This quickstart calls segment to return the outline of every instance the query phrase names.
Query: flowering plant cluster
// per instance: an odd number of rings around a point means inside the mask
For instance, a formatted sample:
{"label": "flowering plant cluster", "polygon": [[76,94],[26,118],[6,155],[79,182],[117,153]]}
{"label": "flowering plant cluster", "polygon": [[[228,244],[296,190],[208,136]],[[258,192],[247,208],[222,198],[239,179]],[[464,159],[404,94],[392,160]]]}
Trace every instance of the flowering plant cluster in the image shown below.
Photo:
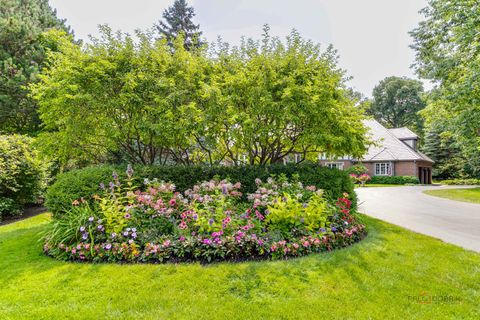
{"label": "flowering plant cluster", "polygon": [[[81,201],[75,201],[72,205],[72,214],[57,218],[50,233],[46,236],[44,249],[46,253],[60,259],[84,261],[130,262],[199,261],[241,260],[267,258],[275,259],[309,254],[347,246],[363,238],[366,233],[365,226],[357,222],[356,213],[351,211],[351,202],[346,194],[334,203],[326,202],[322,191],[313,186],[305,186],[294,177],[290,182],[286,177],[270,178],[264,182],[256,179],[257,189],[253,194],[242,195],[240,183],[232,183],[226,180],[205,181],[182,193],[178,192],[173,184],[156,180],[146,180],[141,190],[133,185],[132,170],[128,167],[126,183],[120,182],[117,175],[113,174],[113,181],[106,186],[102,184],[103,195],[93,195],[99,205],[91,207]],[[61,239],[58,234],[69,234]]]}
{"label": "flowering plant cluster", "polygon": [[355,184],[356,183],[363,185],[361,186],[364,186],[367,181],[371,180],[371,177],[367,174],[366,173],[360,174],[351,173],[350,176]]}

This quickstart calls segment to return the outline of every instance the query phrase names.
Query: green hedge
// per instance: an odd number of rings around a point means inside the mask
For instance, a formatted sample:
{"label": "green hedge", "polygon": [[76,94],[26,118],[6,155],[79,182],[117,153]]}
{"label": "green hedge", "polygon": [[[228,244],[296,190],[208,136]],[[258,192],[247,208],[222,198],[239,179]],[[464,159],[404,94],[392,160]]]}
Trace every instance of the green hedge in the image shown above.
{"label": "green hedge", "polygon": [[412,184],[419,184],[419,180],[417,177],[413,176],[372,176],[370,180],[366,183],[369,184],[393,184],[397,185]]}
{"label": "green hedge", "polygon": [[36,150],[32,147],[33,139],[22,135],[0,135],[0,221],[4,216],[13,215],[20,213],[24,206],[35,202],[44,189],[46,181],[46,173],[45,166],[39,158]]}
{"label": "green hedge", "polygon": [[441,184],[450,185],[480,185],[480,179],[451,179],[449,180],[444,180],[440,182]]}
{"label": "green hedge", "polygon": [[[152,179],[157,178],[161,180],[174,182],[178,191],[183,191],[191,187],[198,182],[211,179],[215,177],[226,178],[233,182],[241,182],[243,194],[252,193],[256,190],[255,178],[266,179],[270,176],[284,174],[289,177],[297,173],[304,185],[314,185],[324,190],[328,198],[335,199],[341,196],[345,192],[351,195],[354,207],[356,203],[354,187],[348,174],[342,171],[327,168],[312,164],[293,165],[247,166],[231,167],[223,166],[214,167],[202,166],[157,166],[135,167],[135,176],[137,186],[142,186],[144,178]],[[99,185],[101,181],[107,185],[112,179],[112,172],[116,171],[120,176],[125,176],[125,166],[97,166],[71,171],[58,175],[55,183],[46,192],[46,205],[52,213],[58,214],[69,208],[74,200],[83,197],[87,200],[91,199],[91,195],[100,192]]]}

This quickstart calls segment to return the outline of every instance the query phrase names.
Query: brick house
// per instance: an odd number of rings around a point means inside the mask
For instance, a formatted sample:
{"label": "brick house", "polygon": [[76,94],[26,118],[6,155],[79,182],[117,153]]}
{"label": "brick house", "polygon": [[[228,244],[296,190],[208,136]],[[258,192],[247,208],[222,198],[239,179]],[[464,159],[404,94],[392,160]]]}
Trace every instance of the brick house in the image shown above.
{"label": "brick house", "polygon": [[365,126],[369,128],[371,136],[375,144],[370,147],[366,155],[361,159],[355,159],[351,157],[344,157],[333,160],[328,158],[324,155],[319,155],[319,161],[322,165],[343,170],[355,164],[360,163],[367,167],[369,176],[417,176],[422,184],[432,184],[432,167],[435,162],[422,153],[417,148],[418,136],[409,129],[405,127],[401,128],[387,129],[375,120],[364,120]]}

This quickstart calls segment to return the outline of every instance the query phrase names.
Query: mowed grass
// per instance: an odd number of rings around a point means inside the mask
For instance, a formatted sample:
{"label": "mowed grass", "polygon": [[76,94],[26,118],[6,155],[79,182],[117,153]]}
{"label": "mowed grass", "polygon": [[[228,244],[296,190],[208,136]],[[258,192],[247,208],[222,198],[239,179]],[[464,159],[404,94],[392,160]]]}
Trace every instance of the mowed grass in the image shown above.
{"label": "mowed grass", "polygon": [[440,197],[459,201],[475,203],[480,203],[480,187],[475,188],[461,189],[455,189],[433,190],[427,190],[423,192],[429,195]]}
{"label": "mowed grass", "polygon": [[[204,266],[198,264],[132,265],[62,263],[43,255],[39,235],[48,221],[48,214],[38,216],[0,228],[0,319],[398,319],[480,319],[480,255],[404,229],[371,218],[363,217],[371,230],[367,238],[354,246],[338,251],[285,261],[273,261],[215,264]],[[450,297],[446,303],[437,300],[444,296]]]}

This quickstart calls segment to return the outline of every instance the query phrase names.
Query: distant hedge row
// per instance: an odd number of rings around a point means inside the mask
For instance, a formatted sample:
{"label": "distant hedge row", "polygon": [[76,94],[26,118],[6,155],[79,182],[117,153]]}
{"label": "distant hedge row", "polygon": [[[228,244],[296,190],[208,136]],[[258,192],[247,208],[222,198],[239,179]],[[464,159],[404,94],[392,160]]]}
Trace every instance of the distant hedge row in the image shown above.
{"label": "distant hedge row", "polygon": [[[291,164],[289,165],[252,166],[220,166],[216,167],[204,166],[142,166],[134,168],[134,175],[136,184],[141,187],[145,178],[151,179],[156,178],[160,180],[173,182],[176,186],[178,191],[183,191],[192,187],[195,183],[217,177],[221,179],[227,178],[232,182],[241,182],[243,194],[256,192],[255,178],[266,179],[270,176],[284,174],[289,178],[296,174],[305,185],[313,185],[324,190],[327,197],[331,199],[337,199],[344,193],[350,194],[355,207],[356,202],[354,186],[348,174],[342,171],[327,168],[313,164]],[[58,214],[71,207],[72,201],[82,198],[86,200],[91,200],[91,196],[101,191],[98,185],[102,182],[107,185],[112,179],[112,172],[116,171],[119,176],[125,176],[125,166],[113,166],[105,165],[75,170],[58,175],[55,183],[46,192],[46,205],[53,214]]]}
{"label": "distant hedge row", "polygon": [[450,185],[480,185],[480,179],[452,179],[450,180],[444,180],[440,182],[441,184]]}
{"label": "distant hedge row", "polygon": [[393,184],[397,185],[412,184],[419,184],[419,180],[418,177],[412,176],[372,176],[370,180],[366,183],[369,184]]}

